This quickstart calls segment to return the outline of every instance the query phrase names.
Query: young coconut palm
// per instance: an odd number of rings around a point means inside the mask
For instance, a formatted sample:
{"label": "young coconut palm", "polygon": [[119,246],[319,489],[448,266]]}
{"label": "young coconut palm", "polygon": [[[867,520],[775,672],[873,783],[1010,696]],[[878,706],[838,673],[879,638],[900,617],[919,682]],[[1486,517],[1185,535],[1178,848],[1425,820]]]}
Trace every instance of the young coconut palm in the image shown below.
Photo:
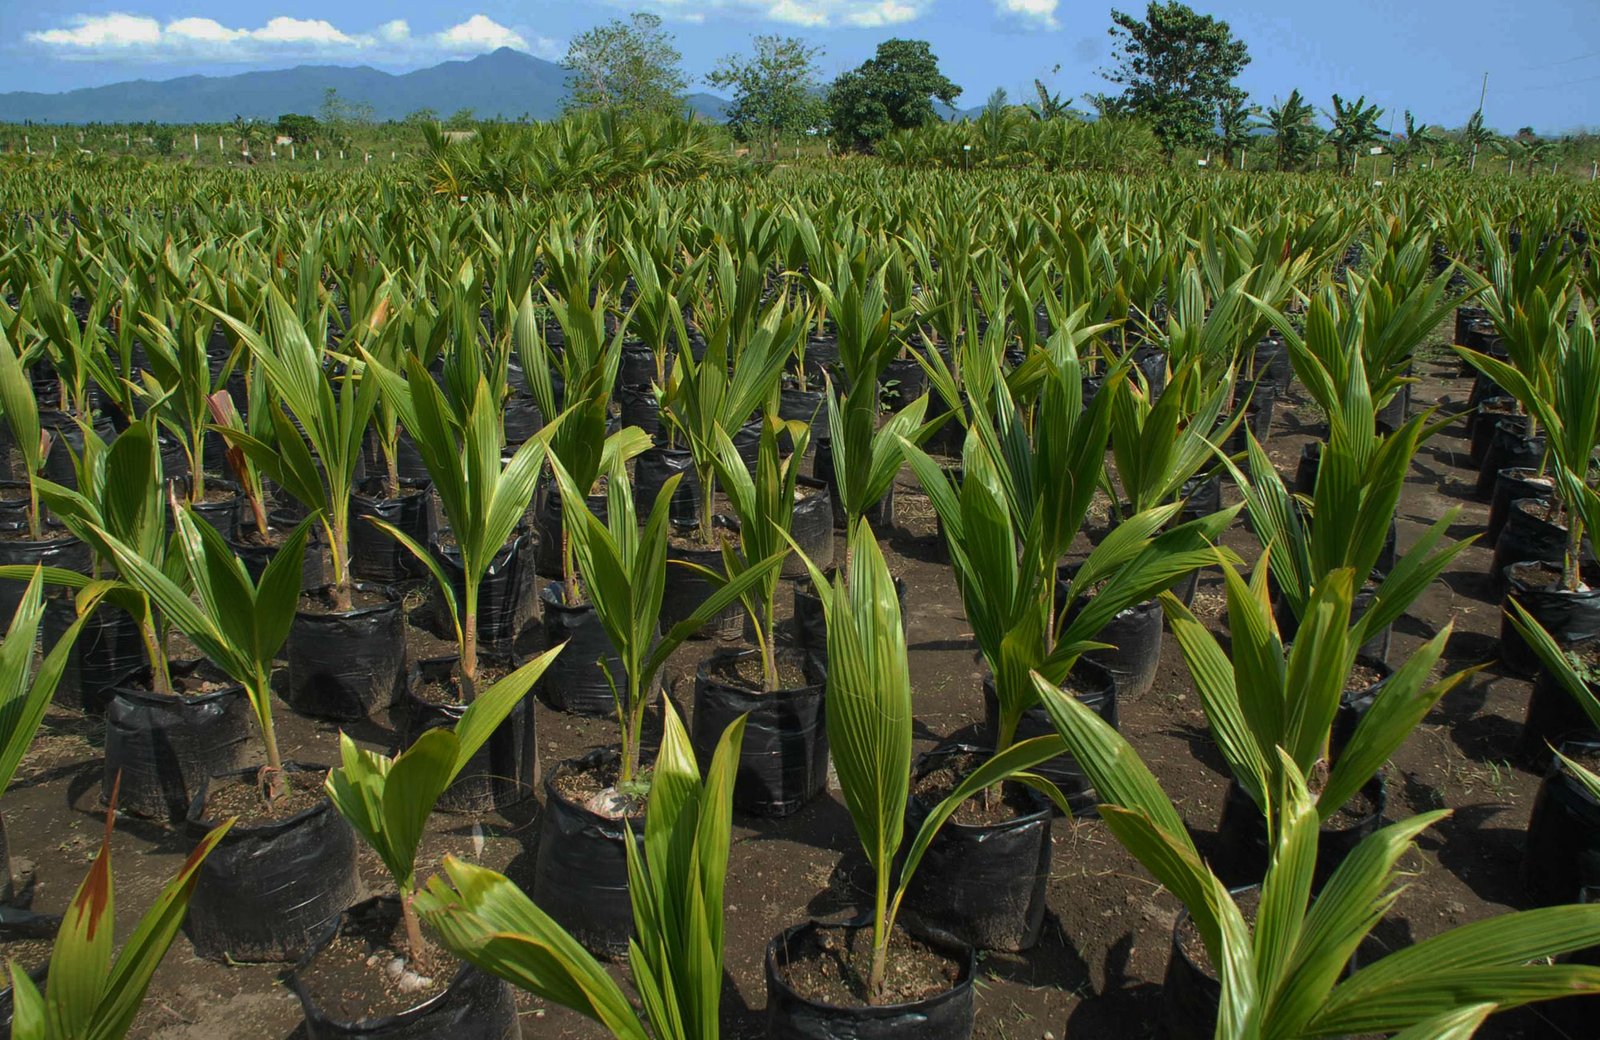
{"label": "young coconut palm", "polygon": [[1130,744],[1098,716],[1040,676],[1035,678],[1038,693],[1074,756],[1088,772],[1102,801],[1098,811],[1115,836],[1187,909],[1221,980],[1221,1002],[1215,1035],[1219,1040],[1259,1040],[1394,1033],[1412,1040],[1467,1037],[1490,1011],[1574,994],[1600,992],[1600,968],[1548,963],[1550,957],[1600,944],[1600,906],[1567,906],[1507,914],[1459,927],[1390,954],[1347,974],[1349,959],[1400,896],[1397,867],[1421,832],[1449,814],[1445,811],[1425,813],[1378,830],[1356,846],[1313,901],[1313,877],[1321,812],[1293,758],[1275,747],[1277,786],[1269,796],[1282,806],[1255,922],[1249,926],[1232,896],[1202,860],[1180,815]]}
{"label": "young coconut palm", "polygon": [[1268,603],[1267,556],[1264,552],[1247,585],[1231,563],[1221,563],[1227,587],[1229,650],[1169,592],[1161,602],[1193,678],[1214,738],[1240,787],[1266,815],[1270,837],[1279,835],[1283,805],[1274,795],[1283,788],[1285,763],[1308,782],[1319,818],[1327,821],[1365,786],[1442,696],[1478,670],[1473,667],[1427,684],[1453,629],[1449,624],[1388,677],[1336,759],[1331,748],[1333,726],[1361,641],[1348,622],[1353,598],[1353,572],[1345,569],[1324,576],[1309,602],[1291,649],[1286,652]]}
{"label": "young coconut palm", "polygon": [[[40,479],[39,496],[68,531],[91,547],[96,554],[95,575],[84,575],[58,568],[44,568],[45,581],[71,588],[100,590],[108,601],[128,611],[137,624],[151,668],[151,690],[159,695],[172,692],[167,650],[168,622],[154,609],[149,597],[133,582],[98,576],[101,567],[115,572],[114,551],[98,534],[102,530],[175,582],[184,582],[181,557],[168,553],[167,504],[153,416],[130,425],[107,449],[92,430],[85,431],[85,452],[78,462],[78,488],[74,490]],[[0,577],[22,577],[21,568],[0,567]]]}
{"label": "young coconut palm", "polygon": [[258,583],[252,581],[244,566],[213,526],[173,503],[174,538],[195,596],[134,547],[102,527],[91,527],[98,541],[109,551],[125,581],[138,589],[163,613],[166,622],[183,633],[215,665],[245,689],[260,728],[267,761],[261,784],[269,802],[281,792],[282,762],[273,722],[271,678],[273,663],[288,636],[299,598],[304,550],[312,516],[298,524],[266,566]]}
{"label": "young coconut palm", "polygon": [[[897,593],[869,523],[860,519],[849,531],[854,568],[830,580],[805,560],[826,617],[828,659],[826,724],[832,757],[842,794],[873,875],[872,958],[867,987],[873,1003],[882,1003],[890,942],[902,901],[921,859],[942,826],[969,796],[1013,777],[1036,786],[1066,808],[1053,786],[1024,772],[1062,752],[1063,742],[1052,736],[1034,738],[1009,746],[968,775],[929,815],[907,848],[905,844],[905,809],[911,786],[913,712],[910,674]],[[904,850],[904,859],[896,879],[893,866]]]}
{"label": "young coconut palm", "polygon": [[26,358],[19,355],[4,327],[0,325],[0,409],[9,429],[12,445],[21,457],[29,493],[27,520],[30,541],[38,542],[42,537],[43,523],[39,500],[38,484],[51,444],[50,435],[41,429],[39,410],[30,379],[24,365]]}
{"label": "young coconut palm", "polygon": [[1566,514],[1567,539],[1562,578],[1563,589],[1574,592],[1580,588],[1584,537],[1587,528],[1584,505],[1587,478],[1600,445],[1600,347],[1589,309],[1581,303],[1570,327],[1560,320],[1543,367],[1544,381],[1529,378],[1520,368],[1464,347],[1455,348],[1462,357],[1513,395],[1527,412],[1543,428],[1550,460],[1554,462],[1555,488]]}
{"label": "young coconut palm", "polygon": [[115,906],[110,844],[116,817],[114,790],[100,848],[65,914],[49,960],[47,993],[42,994],[26,971],[14,960],[10,965],[13,1010],[9,1033],[16,1040],[120,1040],[130,1031],[152,979],[180,929],[203,862],[233,825],[230,818],[205,835],[141,919],[119,953],[114,956]]}
{"label": "young coconut palm", "polygon": [[438,800],[563,649],[564,644],[548,650],[486,689],[468,706],[454,726],[429,729],[394,758],[357,747],[346,734],[340,733],[341,766],[330,771],[324,787],[334,806],[383,861],[398,889],[410,957],[414,962],[424,953],[424,943],[414,905],[417,894],[416,856],[426,822]]}
{"label": "young coconut palm", "polygon": [[443,862],[447,879],[435,876],[415,898],[420,915],[450,951],[482,970],[594,1020],[622,1040],[715,1040],[720,1035],[719,1010],[723,981],[723,896],[731,829],[732,797],[745,720],[736,720],[722,733],[704,781],[682,722],[668,704],[648,802],[642,855],[633,839],[625,841],[636,937],[629,944],[629,966],[643,1009],[642,1016],[604,968],[511,881],[496,872],[449,857]]}
{"label": "young coconut palm", "polygon": [[[39,729],[81,629],[98,603],[104,588],[89,589],[78,601],[76,620],[44,656],[37,675],[32,674],[34,647],[43,613],[43,569],[34,567],[18,608],[0,644],[0,795],[7,789]],[[10,878],[0,879],[0,886],[9,891]],[[2,861],[0,869],[10,869]]]}
{"label": "young coconut palm", "polygon": [[[1072,332],[1057,330],[1047,354],[1034,366],[1039,382],[1037,401],[1027,413],[1014,401],[1003,379],[994,380],[993,417],[976,406],[964,453],[964,475],[958,485],[925,453],[905,441],[905,455],[942,521],[958,587],[979,646],[994,678],[999,714],[996,750],[1008,749],[1025,711],[1038,703],[1027,675],[1039,668],[1063,682],[1083,653],[1100,645],[1091,640],[1117,613],[1166,589],[1191,570],[1216,559],[1210,545],[1236,514],[1236,509],[1158,533],[1180,510],[1178,502],[1162,505],[1128,518],[1095,548],[1076,575],[1064,602],[1057,599],[1057,565],[1081,528],[1102,474],[1115,396],[1125,390],[1126,365],[1114,367],[1087,409],[1083,407],[1083,378]],[[1070,622],[1064,616],[1076,590],[1101,587]]]}
{"label": "young coconut palm", "polygon": [[[321,518],[327,534],[334,573],[333,610],[340,612],[351,610],[350,535],[350,504],[365,436],[379,398],[379,381],[362,377],[347,361],[338,372],[330,372],[324,350],[312,341],[290,303],[273,284],[264,293],[264,334],[221,311],[214,311],[248,347],[278,402],[268,406],[276,440],[271,445],[227,425],[212,427],[247,454],[255,466]],[[373,315],[361,327],[366,335],[378,335],[387,312],[387,297],[379,296]],[[208,414],[214,406],[209,397],[205,404]]]}
{"label": "young coconut palm", "polygon": [[616,787],[621,790],[640,782],[642,724],[658,672],[681,643],[769,575],[775,575],[785,554],[780,552],[753,563],[716,590],[691,615],[658,637],[665,582],[667,526],[671,497],[682,474],[668,478],[641,531],[636,517],[631,486],[620,463],[614,463],[607,484],[607,519],[603,523],[589,508],[585,495],[557,459],[551,463],[563,500],[563,519],[586,595],[621,664],[624,676],[610,676],[621,734],[621,763]]}
{"label": "young coconut palm", "polygon": [[[781,575],[781,561],[788,556],[790,544],[787,540],[794,512],[800,465],[809,442],[809,424],[798,421],[784,422],[769,414],[764,419],[753,476],[727,433],[719,427],[716,431],[717,453],[714,460],[717,473],[739,524],[739,544],[722,543],[723,567],[727,578],[735,578],[751,567],[775,556],[780,560],[780,568],[767,573],[740,598],[752,623],[762,665],[763,689],[771,693],[779,687],[775,634],[775,603]],[[780,432],[789,434],[793,445],[792,453],[785,459],[777,446]],[[718,583],[726,579],[706,570],[707,577]]]}
{"label": "young coconut palm", "polygon": [[1374,573],[1386,547],[1407,471],[1421,441],[1436,428],[1427,426],[1432,411],[1411,418],[1391,435],[1377,433],[1372,398],[1361,350],[1344,351],[1331,314],[1314,303],[1306,339],[1286,337],[1296,369],[1314,398],[1325,403],[1331,432],[1322,447],[1314,492],[1306,503],[1291,497],[1276,468],[1252,434],[1248,444],[1248,478],[1229,458],[1223,461],[1242,490],[1254,533],[1270,554],[1275,582],[1294,618],[1303,618],[1316,587],[1328,575],[1341,569],[1378,580],[1373,605],[1353,624],[1359,646],[1394,622],[1472,539],[1441,548],[1440,544],[1460,509],[1450,509],[1383,573]]}
{"label": "young coconut palm", "polygon": [[[737,431],[773,393],[782,372],[803,332],[801,313],[780,297],[758,319],[753,311],[746,316],[731,308],[707,307],[700,320],[706,336],[705,355],[697,362],[690,351],[679,352],[665,399],[664,419],[682,433],[693,460],[700,491],[698,536],[706,545],[715,544],[713,506],[717,481],[718,431]],[[718,270],[722,281],[734,278],[731,256],[724,252]]]}
{"label": "young coconut palm", "polygon": [[458,602],[452,582],[431,550],[387,522],[369,518],[408,549],[432,574],[450,613],[460,652],[460,676],[463,703],[471,703],[475,695],[479,672],[478,617],[480,588],[484,577],[525,515],[544,461],[549,427],[520,446],[508,461],[501,452],[501,408],[481,376],[463,417],[458,417],[417,357],[408,357],[405,377],[387,367],[363,350],[366,369],[395,407],[430,475],[461,559],[463,594]]}

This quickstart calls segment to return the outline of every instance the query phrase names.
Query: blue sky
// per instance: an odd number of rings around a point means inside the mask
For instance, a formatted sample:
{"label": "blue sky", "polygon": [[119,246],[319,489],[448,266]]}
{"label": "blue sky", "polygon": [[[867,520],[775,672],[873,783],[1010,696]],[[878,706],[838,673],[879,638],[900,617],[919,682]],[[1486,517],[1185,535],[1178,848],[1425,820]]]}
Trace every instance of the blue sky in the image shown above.
{"label": "blue sky", "polygon": [[[684,53],[686,70],[697,83],[722,55],[742,49],[754,33],[777,32],[801,35],[826,49],[820,64],[829,77],[868,58],[878,41],[896,35],[930,40],[947,74],[965,89],[961,105],[977,105],[996,87],[1030,97],[1036,75],[1069,97],[1106,86],[1094,73],[1109,59],[1109,4],[1053,0],[475,0],[449,9],[419,0],[356,0],[336,5],[298,0],[0,0],[0,90],[57,91],[136,78],[162,79],[194,73],[214,75],[316,62],[363,64],[402,71],[507,45],[558,60],[571,36],[598,22],[643,8],[663,15]],[[1297,87],[1322,108],[1332,93],[1368,95],[1398,120],[1408,107],[1424,122],[1459,126],[1476,105],[1482,74],[1489,72],[1487,121],[1505,131],[1528,124],[1545,133],[1600,125],[1600,4],[1595,0],[1201,0],[1196,9],[1224,18],[1249,46],[1253,58],[1240,83],[1262,104]]]}

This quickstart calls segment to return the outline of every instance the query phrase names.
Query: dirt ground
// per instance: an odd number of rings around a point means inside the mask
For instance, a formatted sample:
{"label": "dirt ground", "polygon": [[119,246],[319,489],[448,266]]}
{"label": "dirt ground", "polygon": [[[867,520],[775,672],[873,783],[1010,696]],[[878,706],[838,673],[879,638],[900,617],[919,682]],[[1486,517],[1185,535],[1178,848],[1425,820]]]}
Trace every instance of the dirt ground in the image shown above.
{"label": "dirt ground", "polygon": [[[1116,843],[1097,819],[1056,820],[1045,937],[1025,955],[985,955],[977,988],[978,1038],[1136,1038],[1158,1035],[1162,980],[1177,906]],[[1388,771],[1390,819],[1447,806],[1455,814],[1423,836],[1413,878],[1381,935],[1390,943],[1425,938],[1449,927],[1529,904],[1519,879],[1522,838],[1539,778],[1518,761],[1514,750],[1530,686],[1490,668],[1448,696],[1396,755]],[[725,1036],[754,1037],[764,1033],[762,952],[775,933],[810,916],[839,915],[863,904],[865,876],[847,814],[834,791],[787,820],[736,819],[727,893]],[[906,578],[919,751],[981,722],[981,666],[948,569],[939,563],[932,511],[907,472],[901,474],[898,526],[884,534],[893,569]],[[60,912],[69,900],[98,842],[101,723],[55,708],[4,803],[12,855],[35,861],[38,879],[34,908]],[[181,936],[158,974],[132,1036],[165,1040],[237,1040],[301,1035],[300,1008],[273,966],[226,967],[196,959]],[[1155,689],[1136,702],[1121,703],[1121,725],[1185,815],[1204,851],[1213,841],[1227,781],[1178,649],[1168,636]],[[1487,582],[1490,549],[1473,545],[1396,627],[1391,661],[1399,662],[1448,621],[1456,622],[1445,664],[1451,671],[1495,656],[1500,610]],[[1481,531],[1487,508],[1469,499],[1473,478],[1459,424],[1426,444],[1414,463],[1398,518],[1401,549],[1448,507],[1464,507],[1454,538]],[[421,874],[431,873],[446,852],[473,858],[529,885],[535,860],[538,806],[533,803],[508,817],[434,816],[421,856]],[[121,937],[188,852],[181,835],[132,821],[117,828],[114,856]],[[614,740],[610,724],[560,715],[540,705],[538,723],[544,766]],[[296,718],[280,702],[280,735],[286,760],[336,761],[337,727]],[[1287,474],[1320,420],[1311,407],[1292,397],[1279,405],[1269,450]],[[1427,352],[1418,365],[1417,404],[1460,408],[1469,387],[1453,360]],[[599,1038],[604,1031],[573,1014],[520,996],[528,1037]],[[1568,1035],[1537,1013],[1496,1018],[1483,1035],[1554,1039]],[[679,654],[670,668],[685,701],[694,666],[715,644],[695,642]],[[1210,573],[1202,578],[1196,612],[1214,619],[1221,609],[1220,580]],[[384,718],[350,728],[360,741],[386,750],[395,736]],[[363,854],[362,880],[377,892],[388,880],[375,856]],[[1257,547],[1241,523],[1229,534],[1229,543],[1253,560]]]}

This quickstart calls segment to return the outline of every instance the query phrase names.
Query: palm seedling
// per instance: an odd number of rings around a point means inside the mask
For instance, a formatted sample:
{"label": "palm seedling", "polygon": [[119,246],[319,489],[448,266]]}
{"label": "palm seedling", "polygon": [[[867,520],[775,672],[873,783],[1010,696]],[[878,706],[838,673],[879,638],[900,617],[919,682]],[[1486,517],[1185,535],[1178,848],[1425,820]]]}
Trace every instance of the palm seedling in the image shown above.
{"label": "palm seedling", "polygon": [[228,820],[206,834],[141,918],[119,953],[114,954],[115,906],[110,844],[116,815],[113,796],[101,844],[64,917],[48,965],[48,987],[44,994],[21,964],[10,963],[12,1008],[11,1035],[19,1040],[79,1040],[87,1037],[120,1040],[130,1031],[154,975],[178,933],[205,860],[228,832],[234,821]]}
{"label": "palm seedling", "polygon": [[[725,541],[722,547],[723,568],[730,580],[776,556],[780,561],[780,569],[767,572],[741,598],[753,628],[762,666],[763,688],[768,693],[777,689],[778,673],[775,633],[775,603],[781,576],[781,562],[789,553],[788,535],[794,513],[800,465],[809,440],[809,425],[796,421],[783,422],[769,414],[764,418],[754,472],[745,464],[728,434],[719,427],[716,431],[717,449],[714,466],[739,524],[738,546]],[[780,431],[791,437],[794,451],[785,459],[777,446]],[[724,579],[707,571],[707,576],[719,582]]]}
{"label": "palm seedling", "polygon": [[230,357],[215,378],[208,348],[219,311],[212,310],[212,304],[199,298],[175,302],[155,300],[159,312],[142,314],[139,325],[145,343],[146,363],[140,374],[142,388],[164,426],[183,447],[189,465],[188,502],[203,502],[206,491],[205,444],[211,418],[210,396],[223,387],[236,358]]}
{"label": "palm seedling", "polygon": [[[544,415],[560,417],[542,434],[547,440],[549,454],[585,493],[593,489],[603,473],[610,473],[616,460],[626,461],[648,449],[650,437],[636,426],[606,435],[610,397],[616,380],[626,322],[622,322],[615,335],[607,337],[605,324],[608,297],[602,293],[590,302],[586,279],[580,279],[581,290],[565,298],[547,289],[547,302],[563,333],[563,348],[558,352],[549,344],[530,292],[522,297],[511,336],[534,397]],[[577,572],[566,524],[557,532],[547,532],[561,538],[562,594],[570,606],[579,603]],[[561,379],[559,394],[555,378]]]}
{"label": "palm seedling", "polygon": [[[883,1003],[890,942],[904,895],[922,858],[941,827],[968,797],[1015,775],[1030,780],[1025,771],[1061,752],[1062,744],[1054,737],[1039,737],[1011,745],[974,770],[928,815],[909,846],[905,845],[905,809],[911,786],[913,712],[911,683],[897,592],[869,523],[861,519],[848,531],[855,566],[831,580],[806,561],[827,620],[827,732],[840,789],[873,874],[872,953],[864,978],[870,1003]],[[896,878],[894,864],[904,851],[904,859]]]}
{"label": "palm seedling", "polygon": [[482,581],[525,515],[546,455],[546,432],[527,441],[508,460],[502,459],[500,407],[481,375],[463,413],[454,412],[417,357],[408,356],[406,376],[388,368],[365,351],[366,371],[390,400],[413,439],[431,478],[460,557],[463,583],[459,600],[450,578],[432,551],[389,523],[373,518],[373,522],[410,550],[433,574],[450,614],[459,647],[462,703],[472,703],[479,677],[479,600]]}
{"label": "palm seedling", "polygon": [[[938,423],[923,424],[928,402],[927,394],[907,404],[880,425],[878,379],[885,366],[896,356],[901,346],[894,327],[895,315],[887,303],[882,270],[863,279],[840,267],[841,282],[831,286],[819,280],[815,287],[837,326],[840,361],[848,384],[842,402],[831,379],[827,385],[829,444],[836,501],[848,530],[888,493],[902,460],[902,442],[923,443]],[[852,558],[847,548],[845,565],[848,569]]]}
{"label": "palm seedling", "polygon": [[1350,624],[1354,572],[1344,568],[1323,576],[1307,605],[1292,646],[1286,649],[1268,603],[1267,558],[1265,552],[1247,584],[1231,564],[1224,564],[1231,645],[1226,652],[1203,623],[1169,593],[1161,599],[1200,696],[1214,739],[1241,789],[1267,818],[1269,842],[1280,834],[1282,803],[1275,800],[1289,767],[1309,785],[1319,819],[1327,821],[1361,791],[1439,699],[1477,670],[1467,669],[1430,684],[1428,680],[1450,637],[1450,625],[1419,649],[1383,683],[1341,750],[1333,747],[1334,726],[1362,640]]}
{"label": "palm seedling", "polygon": [[[267,286],[264,303],[265,332],[258,331],[220,311],[214,311],[248,347],[279,403],[269,405],[275,443],[269,444],[231,426],[213,427],[248,456],[253,464],[320,518],[325,528],[334,574],[332,608],[339,613],[351,609],[350,536],[350,501],[368,425],[379,398],[379,381],[362,377],[347,360],[331,373],[325,351],[307,335],[304,325],[276,286]],[[381,298],[372,319],[362,331],[377,333],[387,309]],[[203,405],[209,415],[214,403],[208,398]]]}
{"label": "palm seedling", "polygon": [[621,664],[622,676],[609,675],[621,734],[621,758],[615,787],[627,794],[640,779],[642,725],[658,671],[682,642],[780,567],[783,552],[753,562],[715,591],[694,612],[663,635],[658,635],[665,583],[668,505],[681,475],[670,477],[641,529],[637,521],[631,487],[619,463],[614,463],[607,482],[607,514],[604,523],[592,512],[580,487],[557,459],[551,462],[563,501],[563,519],[585,592]]}
{"label": "palm seedling", "polygon": [[[713,507],[717,482],[718,431],[737,431],[773,394],[783,370],[802,334],[802,316],[781,297],[760,316],[734,306],[709,306],[700,321],[706,340],[705,354],[697,361],[691,351],[680,351],[666,395],[664,419],[681,433],[691,454],[699,484],[698,535],[705,545],[715,544]],[[722,281],[734,279],[732,256],[724,252],[718,271]]]}
{"label": "palm seedling", "polygon": [[1567,516],[1567,537],[1561,587],[1574,593],[1580,588],[1586,531],[1585,496],[1600,440],[1600,352],[1590,311],[1581,304],[1570,328],[1559,318],[1537,373],[1528,373],[1514,357],[1512,365],[1464,347],[1455,348],[1465,359],[1508,391],[1544,430],[1549,460],[1553,463],[1556,490]]}
{"label": "palm seedling", "polygon": [[624,1040],[715,1040],[721,1034],[718,1014],[723,983],[723,894],[731,830],[732,796],[744,724],[738,719],[722,734],[704,780],[681,721],[669,706],[645,819],[642,852],[631,838],[625,842],[636,937],[629,945],[629,966],[644,1012],[636,1011],[619,985],[593,957],[510,880],[491,870],[446,857],[443,878],[435,876],[415,899],[421,916],[449,950],[464,960],[535,995],[573,1009]]}
{"label": "palm seedling", "polygon": [[324,788],[334,806],[379,857],[398,887],[410,958],[414,962],[423,954],[424,942],[414,904],[418,893],[416,857],[427,819],[438,800],[563,649],[557,645],[533,659],[488,688],[468,706],[454,726],[431,728],[394,758],[356,747],[347,735],[340,734],[341,765],[329,772]]}
{"label": "palm seedling", "polygon": [[43,519],[40,509],[38,485],[50,447],[50,436],[41,429],[38,407],[27,371],[24,366],[25,358],[18,354],[5,330],[0,327],[0,403],[11,437],[11,443],[22,460],[29,498],[26,517],[30,541],[39,542],[43,533]]}
{"label": "palm seedling", "polygon": [[[1094,330],[1059,329],[1033,366],[1039,385],[1033,408],[1025,411],[1012,397],[1004,379],[995,379],[992,404],[975,405],[958,485],[928,455],[904,441],[906,457],[943,524],[958,588],[976,639],[993,676],[998,702],[997,752],[1009,748],[1025,710],[1038,703],[1027,675],[1037,669],[1064,680],[1083,653],[1099,646],[1092,638],[1120,611],[1167,588],[1192,569],[1214,560],[1209,544],[1227,525],[1237,509],[1158,533],[1180,510],[1178,502],[1157,506],[1127,518],[1091,552],[1062,599],[1058,599],[1057,565],[1080,530],[1101,479],[1116,396],[1125,391],[1126,365],[1115,366],[1087,408],[1083,405],[1083,375],[1075,344]],[[1099,589],[1078,614],[1067,620],[1065,611],[1082,589]]]}
{"label": "palm seedling", "polygon": [[[88,591],[78,603],[77,618],[55,645],[46,651],[36,676],[32,672],[35,642],[43,612],[41,568],[34,568],[0,647],[0,794],[5,792],[38,731],[82,627],[98,603],[99,590]],[[12,886],[9,862],[0,857],[0,892],[4,897],[0,902],[11,902]]]}
{"label": "palm seedling", "polygon": [[1221,1040],[1393,1033],[1411,1039],[1467,1036],[1493,1010],[1600,989],[1600,968],[1547,963],[1548,958],[1600,943],[1600,907],[1568,906],[1508,914],[1456,928],[1346,972],[1352,955],[1400,897],[1397,868],[1419,834],[1449,813],[1432,811],[1380,829],[1359,844],[1312,899],[1321,806],[1292,757],[1275,747],[1277,786],[1268,796],[1281,807],[1255,921],[1248,924],[1232,895],[1204,863],[1179,814],[1131,745],[1103,720],[1040,677],[1037,689],[1067,745],[1091,776],[1103,802],[1098,811],[1114,835],[1186,908],[1220,979],[1221,1001],[1214,1035]]}
{"label": "palm seedling", "polygon": [[1110,445],[1122,496],[1112,498],[1128,516],[1174,501],[1197,474],[1213,462],[1215,453],[1225,445],[1243,416],[1242,410],[1230,421],[1221,415],[1233,397],[1235,375],[1231,367],[1214,376],[1197,357],[1190,357],[1175,365],[1162,392],[1153,394],[1148,382],[1128,383],[1122,392],[1114,394],[1110,422]]}
{"label": "palm seedling", "polygon": [[1297,372],[1312,398],[1325,403],[1331,432],[1322,447],[1313,493],[1307,502],[1292,498],[1262,446],[1251,435],[1247,451],[1249,478],[1230,460],[1224,460],[1243,492],[1252,527],[1271,560],[1271,572],[1285,608],[1293,618],[1303,618],[1319,583],[1342,568],[1376,582],[1372,602],[1352,627],[1359,645],[1381,635],[1472,540],[1441,547],[1441,542],[1460,509],[1449,510],[1402,555],[1380,571],[1379,564],[1392,555],[1395,511],[1410,462],[1421,440],[1434,429],[1427,426],[1431,413],[1414,416],[1389,435],[1377,433],[1368,378],[1360,349],[1346,352],[1329,310],[1314,303],[1305,340],[1285,334]]}
{"label": "palm seedling", "polygon": [[[88,544],[96,555],[95,574],[85,575],[59,568],[45,568],[46,581],[71,588],[101,590],[108,602],[127,610],[137,625],[151,669],[151,690],[161,695],[172,691],[167,651],[167,623],[138,584],[101,575],[101,570],[116,572],[115,551],[101,536],[102,531],[178,584],[184,582],[181,559],[168,555],[167,506],[153,416],[148,416],[130,426],[107,448],[91,430],[85,434],[85,452],[78,461],[78,485],[76,491],[41,479],[39,491],[45,503],[71,534]],[[21,568],[0,568],[0,576],[20,572]]]}
{"label": "palm seedling", "polygon": [[267,761],[262,786],[270,802],[279,794],[283,764],[273,723],[271,678],[273,662],[288,636],[300,594],[301,568],[311,517],[296,527],[264,570],[259,582],[253,582],[241,562],[214,527],[173,503],[174,538],[193,594],[135,546],[127,544],[104,527],[91,526],[97,541],[107,549],[124,581],[138,589],[163,615],[166,623],[182,632],[217,667],[244,688],[260,729]]}
{"label": "palm seedling", "polygon": [[[1555,364],[1562,352],[1560,338],[1577,292],[1574,275],[1575,255],[1557,242],[1543,242],[1548,226],[1536,223],[1520,228],[1522,238],[1513,245],[1509,236],[1495,231],[1484,216],[1479,238],[1486,262],[1488,289],[1478,299],[1506,349],[1510,365],[1521,375],[1531,394],[1549,401],[1554,398]],[[1529,414],[1529,435],[1537,433],[1539,417]]]}

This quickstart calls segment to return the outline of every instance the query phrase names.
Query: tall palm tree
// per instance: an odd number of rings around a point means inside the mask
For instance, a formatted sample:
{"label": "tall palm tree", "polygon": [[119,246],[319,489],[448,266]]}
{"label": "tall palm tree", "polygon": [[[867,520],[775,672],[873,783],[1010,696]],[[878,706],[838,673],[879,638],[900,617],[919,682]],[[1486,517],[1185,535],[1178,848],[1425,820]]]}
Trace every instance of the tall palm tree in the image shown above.
{"label": "tall palm tree", "polygon": [[1332,96],[1333,110],[1326,114],[1333,124],[1325,139],[1334,146],[1339,168],[1343,173],[1353,173],[1356,158],[1370,145],[1381,138],[1382,133],[1377,124],[1384,111],[1376,104],[1367,104],[1364,95],[1348,103],[1337,94]]}

